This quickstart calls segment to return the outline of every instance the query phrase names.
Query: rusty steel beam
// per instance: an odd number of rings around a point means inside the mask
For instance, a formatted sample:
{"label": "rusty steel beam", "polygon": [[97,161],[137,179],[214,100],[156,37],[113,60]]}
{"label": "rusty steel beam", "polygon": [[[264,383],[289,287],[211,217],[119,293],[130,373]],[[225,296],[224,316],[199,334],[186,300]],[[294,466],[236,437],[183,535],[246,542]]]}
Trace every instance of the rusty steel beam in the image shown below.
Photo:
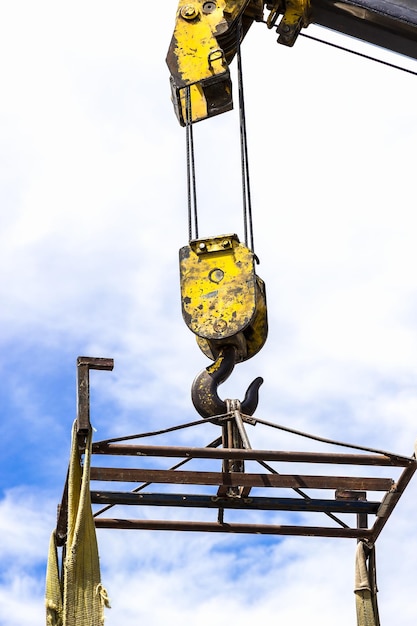
{"label": "rusty steel beam", "polygon": [[142,493],[103,491],[97,491],[91,490],[91,500],[93,504],[108,505],[150,506],[165,507],[196,508],[216,509],[220,508],[241,510],[319,512],[349,513],[356,514],[375,515],[380,507],[380,502],[363,501],[355,499],[332,500],[326,499],[280,498],[254,497],[235,498],[201,495],[154,493]]}
{"label": "rusty steel beam", "polygon": [[246,460],[253,460],[333,464],[406,467],[410,465],[416,465],[417,461],[410,457],[405,457],[398,455],[330,453],[321,453],[290,451],[253,450],[225,448],[214,449],[210,448],[200,448],[180,446],[153,446],[138,444],[125,444],[98,442],[93,444],[92,454],[131,456],[153,456],[187,458],[223,459]]}
{"label": "rusty steel beam", "polygon": [[336,528],[328,527],[277,525],[226,523],[162,520],[114,519],[110,518],[95,518],[96,528],[105,529],[129,529],[206,532],[250,534],[298,536],[325,537],[352,538],[367,541],[371,540],[373,536],[372,531],[368,529],[347,528],[341,527]]}
{"label": "rusty steel beam", "polygon": [[394,489],[387,493],[381,504],[380,508],[377,515],[377,519],[374,525],[374,541],[378,537],[389,518],[402,494],[403,494],[406,488],[414,474],[417,468],[416,464],[413,465],[403,471]]}
{"label": "rusty steel beam", "polygon": [[342,489],[376,491],[389,491],[395,482],[388,478],[328,476],[293,475],[279,474],[259,474],[235,472],[216,472],[159,470],[153,469],[110,468],[92,467],[91,472],[91,480],[126,482],[134,482],[205,485],[216,485],[260,487],[296,488],[313,489]]}
{"label": "rusty steel beam", "polygon": [[114,366],[114,360],[110,358],[82,357],[77,357],[77,433],[86,434],[91,429],[90,418],[90,396],[89,369],[112,371]]}

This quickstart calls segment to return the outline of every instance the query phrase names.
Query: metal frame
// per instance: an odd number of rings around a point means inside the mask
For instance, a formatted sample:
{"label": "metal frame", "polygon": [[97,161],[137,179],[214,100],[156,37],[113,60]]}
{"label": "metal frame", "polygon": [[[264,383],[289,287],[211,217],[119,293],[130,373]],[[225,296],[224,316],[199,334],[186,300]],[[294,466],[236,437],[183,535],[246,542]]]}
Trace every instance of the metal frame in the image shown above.
{"label": "metal frame", "polygon": [[[185,485],[199,485],[217,487],[217,493],[210,494],[127,492],[91,489],[92,503],[104,505],[125,505],[228,510],[243,511],[319,512],[327,514],[347,514],[354,515],[355,525],[331,526],[327,525],[317,526],[240,523],[220,521],[212,522],[208,521],[129,519],[96,517],[96,528],[114,528],[241,533],[357,538],[373,545],[417,468],[416,459],[393,456],[369,454],[339,454],[258,450],[197,448],[95,443],[92,454],[103,456],[128,456],[140,459],[152,457],[233,461],[281,462],[308,465],[320,464],[382,468],[404,468],[397,482],[389,477],[301,474],[265,473],[193,471],[134,468],[91,467],[91,481],[133,482],[148,486],[155,484],[176,485],[179,489]],[[320,496],[287,498],[274,494],[283,489],[334,492],[334,498]],[[229,488],[243,487],[251,492],[250,496],[240,498],[234,493],[227,495]],[[371,528],[362,528],[364,517],[375,516]],[[271,490],[272,496],[252,495],[255,489]],[[366,492],[377,492],[380,497],[367,501]]]}
{"label": "metal frame", "polygon": [[[139,483],[133,491],[121,491],[114,486],[110,491],[92,487],[91,503],[103,506],[95,515],[96,528],[163,530],[352,538],[365,541],[370,547],[374,544],[417,468],[417,459],[384,452],[338,453],[251,449],[243,422],[254,424],[257,419],[241,414],[233,401],[233,411],[215,419],[222,426],[222,436],[206,447],[163,446],[121,443],[108,441],[93,443],[93,457],[110,464],[115,457],[134,458],[136,467],[91,467],[91,480],[107,483]],[[81,357],[77,360],[78,373],[77,382],[77,418],[79,445],[85,444],[85,437],[91,427],[89,420],[89,368],[112,370],[113,360]],[[217,511],[217,520],[162,519],[102,517],[103,513],[117,505],[183,510],[191,508],[196,510]],[[57,540],[59,545],[65,545],[67,518],[67,484],[58,511]],[[249,512],[270,512],[269,520],[259,523],[243,520],[227,522],[224,515],[234,510],[234,516],[244,516]],[[214,470],[179,470],[186,462],[202,460],[215,465]],[[323,524],[303,524],[303,515],[322,513]],[[274,521],[274,512],[289,513],[291,523],[283,525]],[[181,459],[170,469],[161,469],[161,459]],[[314,474],[310,468],[319,465],[333,468],[331,473]],[[249,462],[262,467],[262,473],[247,472],[244,465]],[[150,485],[165,485],[165,491],[149,492]],[[189,493],[189,485],[202,487],[204,493]],[[286,474],[269,463],[285,463]],[[386,474],[402,470],[397,480]],[[150,459],[157,459],[157,467],[149,467]],[[282,490],[292,490],[295,497],[290,497]],[[349,517],[349,525],[339,515]],[[353,468],[362,474],[352,476]],[[288,474],[288,465],[294,470]],[[343,466],[344,472],[335,471]],[[370,491],[372,500],[366,499]]]}

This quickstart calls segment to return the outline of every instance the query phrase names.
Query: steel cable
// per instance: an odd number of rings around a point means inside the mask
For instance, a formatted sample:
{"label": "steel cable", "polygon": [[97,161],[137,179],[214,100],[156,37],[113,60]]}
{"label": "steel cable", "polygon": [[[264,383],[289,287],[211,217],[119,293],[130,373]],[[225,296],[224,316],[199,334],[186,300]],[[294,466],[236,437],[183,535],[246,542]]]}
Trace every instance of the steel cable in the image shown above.
{"label": "steel cable", "polygon": [[187,172],[187,192],[188,214],[188,231],[189,241],[198,238],[198,224],[197,201],[196,185],[195,164],[193,129],[190,87],[186,87],[186,158]]}
{"label": "steel cable", "polygon": [[238,84],[239,106],[240,139],[241,151],[242,190],[243,202],[243,216],[245,245],[254,252],[254,244],[253,223],[251,193],[248,154],[248,148],[246,124],[246,118],[244,94],[241,48],[241,21],[240,19],[237,30],[237,62]]}
{"label": "steel cable", "polygon": [[328,41],[323,40],[319,38],[301,32],[299,35],[306,38],[335,48],[342,51],[347,52],[365,59],[370,60],[375,62],[397,70],[401,71],[417,76],[417,72],[377,58],[365,54]]}

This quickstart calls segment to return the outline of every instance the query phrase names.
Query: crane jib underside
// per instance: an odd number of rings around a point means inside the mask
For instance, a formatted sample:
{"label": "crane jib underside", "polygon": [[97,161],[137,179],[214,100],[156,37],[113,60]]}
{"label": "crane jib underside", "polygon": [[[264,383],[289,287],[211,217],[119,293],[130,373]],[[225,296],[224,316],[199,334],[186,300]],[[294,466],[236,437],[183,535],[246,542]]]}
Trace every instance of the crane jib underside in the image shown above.
{"label": "crane jib underside", "polygon": [[386,0],[312,0],[310,23],[314,23],[401,54],[417,59],[417,5],[415,0],[398,0],[394,2]]}

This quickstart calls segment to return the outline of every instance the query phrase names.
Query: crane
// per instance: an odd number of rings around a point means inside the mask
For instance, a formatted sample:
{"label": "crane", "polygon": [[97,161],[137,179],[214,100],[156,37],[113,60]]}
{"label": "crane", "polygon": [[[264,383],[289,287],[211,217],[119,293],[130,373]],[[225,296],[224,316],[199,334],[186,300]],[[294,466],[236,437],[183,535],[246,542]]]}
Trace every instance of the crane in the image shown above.
{"label": "crane", "polygon": [[192,121],[199,121],[230,110],[233,105],[229,66],[237,51],[238,42],[242,41],[254,22],[264,22],[269,29],[275,29],[278,35],[278,43],[287,46],[293,46],[302,30],[313,24],[318,25],[417,60],[417,6],[414,0],[325,0],[277,0],[273,2],[262,0],[180,0],[178,7],[174,31],[167,57],[167,62],[171,75],[172,98],[176,114],[181,124],[185,126],[185,88],[190,86]]}
{"label": "crane", "polygon": [[[187,131],[187,153],[193,160],[192,129],[193,123],[230,111],[233,107],[232,87],[229,66],[234,57],[238,57],[239,103],[242,156],[242,166],[249,182],[247,159],[246,132],[240,53],[240,45],[255,21],[265,23],[269,29],[276,29],[279,44],[292,47],[303,30],[311,24],[316,24],[417,60],[417,7],[412,0],[279,0],[272,2],[261,0],[179,0],[174,31],[167,55],[174,109],[179,122]],[[193,404],[202,417],[210,419],[214,416],[235,415],[229,423],[231,434],[229,440],[224,429],[223,440],[231,448],[251,448],[241,419],[250,420],[257,406],[257,392],[263,379],[256,379],[249,388],[243,404],[236,400],[223,403],[218,397],[216,388],[231,372],[235,362],[249,358],[263,346],[267,333],[267,314],[264,285],[252,270],[233,271],[240,263],[235,261],[243,246],[236,238],[222,236],[211,240],[192,240],[180,252],[183,317],[204,353],[215,361],[194,380],[192,391]],[[356,602],[358,626],[380,626],[376,598],[375,557],[373,542],[358,538],[356,565]],[[250,283],[253,297],[246,302],[241,293]],[[228,265],[219,269],[226,249],[230,252]],[[348,498],[362,498],[358,491],[352,490],[345,493]],[[229,496],[240,497],[249,492],[240,491],[226,492]],[[253,257],[253,250],[243,247],[249,259]],[[238,319],[244,321],[235,330],[233,322]],[[254,285],[258,285],[260,297],[256,298]],[[194,171],[188,170],[188,179],[192,177]],[[217,521],[223,524],[223,513]],[[335,497],[344,497],[339,490]],[[243,464],[237,471],[244,472]],[[363,525],[359,515],[358,526]]]}
{"label": "crane", "polygon": [[[89,370],[113,370],[113,360],[79,356],[77,363],[77,411],[68,476],[58,514],[57,525],[51,537],[47,582],[47,623],[103,626],[103,609],[108,605],[107,593],[101,583],[95,528],[114,528],[319,537],[349,538],[358,540],[356,586],[358,626],[378,626],[374,545],[417,468],[416,454],[407,456],[309,435],[254,417],[261,378],[254,379],[243,401],[219,399],[217,388],[230,374],[235,364],[255,356],[264,345],[267,334],[267,310],[264,284],[255,271],[257,261],[252,242],[241,243],[235,233],[202,239],[190,236],[189,244],[180,249],[181,300],[184,321],[197,338],[198,346],[214,363],[197,376],[192,387],[192,401],[203,420],[149,433],[124,436],[93,443],[89,411]],[[308,24],[318,24],[417,59],[417,10],[411,0],[280,0],[271,3],[260,0],[180,0],[167,60],[171,75],[172,100],[179,121],[187,130],[187,139],[191,141],[193,123],[230,110],[233,105],[229,65],[240,52],[240,44],[255,21],[277,30],[279,43],[291,47]],[[257,424],[330,444],[354,449],[356,453],[300,452],[252,449],[246,428]],[[126,444],[122,441],[154,436],[203,422],[221,426],[221,435],[204,447]],[[188,519],[106,518],[101,514],[118,505],[201,510],[217,512],[217,521]],[[157,458],[156,467],[90,467],[93,458],[132,457],[132,463]],[[222,463],[215,471],[178,470],[191,460]],[[305,524],[291,518],[293,512],[323,514],[325,524]],[[139,484],[131,492],[104,491],[102,482]],[[322,477],[305,469],[318,463],[337,468]],[[179,493],[146,491],[148,486],[161,484],[176,485]],[[180,492],[183,485],[204,485],[205,494]],[[246,513],[270,512],[259,524],[245,518]],[[276,523],[273,512],[290,513],[291,524]],[[170,469],[161,469],[160,459],[180,458]],[[284,489],[296,493],[296,497],[276,496]],[[245,463],[250,463],[261,471],[246,472]],[[271,464],[281,463],[288,470],[278,471]],[[349,466],[348,475],[339,475],[341,466]],[[258,489],[269,491],[268,497],[256,495]],[[90,481],[97,481],[100,486],[90,490]],[[92,514],[91,504],[103,507]],[[224,518],[232,511],[235,515],[230,522]],[[375,476],[374,469],[381,470],[382,476]],[[390,477],[395,469],[400,476]],[[372,475],[364,475],[368,466]]]}

